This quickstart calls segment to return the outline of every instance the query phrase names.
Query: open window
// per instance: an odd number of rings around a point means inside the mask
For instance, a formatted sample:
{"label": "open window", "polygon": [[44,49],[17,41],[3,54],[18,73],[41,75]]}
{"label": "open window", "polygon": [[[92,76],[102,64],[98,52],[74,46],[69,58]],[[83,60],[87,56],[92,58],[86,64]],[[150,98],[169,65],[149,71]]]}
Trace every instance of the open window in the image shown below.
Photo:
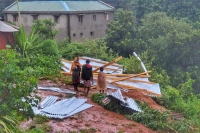
{"label": "open window", "polygon": [[83,16],[86,14],[78,14],[78,21],[79,23],[83,23]]}
{"label": "open window", "polygon": [[59,20],[60,16],[61,15],[54,15],[54,21],[55,23],[59,23],[59,22],[60,18]]}
{"label": "open window", "polygon": [[38,20],[38,14],[32,14],[33,20],[34,22],[34,20]]}
{"label": "open window", "polygon": [[19,15],[15,14],[13,16],[13,22],[18,22],[18,16]]}
{"label": "open window", "polygon": [[90,31],[90,35],[94,35],[94,34],[93,30],[91,33]]}
{"label": "open window", "polygon": [[109,20],[109,14],[108,13],[104,13],[104,16],[106,20]]}
{"label": "open window", "polygon": [[93,21],[96,21],[96,15],[93,15]]}

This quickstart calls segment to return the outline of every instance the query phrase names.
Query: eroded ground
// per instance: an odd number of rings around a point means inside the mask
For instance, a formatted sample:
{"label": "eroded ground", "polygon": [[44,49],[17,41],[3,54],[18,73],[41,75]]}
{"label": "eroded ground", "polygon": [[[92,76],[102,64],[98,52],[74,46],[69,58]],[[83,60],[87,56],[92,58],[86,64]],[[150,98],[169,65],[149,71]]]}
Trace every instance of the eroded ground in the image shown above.
{"label": "eroded ground", "polygon": [[[94,106],[84,111],[74,115],[68,118],[61,120],[55,119],[51,119],[49,122],[45,123],[49,125],[53,128],[52,129],[51,133],[56,133],[60,132],[65,133],[69,133],[73,131],[77,131],[80,132],[80,130],[87,129],[94,129],[99,133],[116,133],[122,131],[124,131],[124,133],[154,133],[157,131],[153,131],[143,125],[133,121],[128,120],[122,115],[110,111],[105,109],[99,105],[93,102],[89,97],[79,96],[81,98],[88,98],[87,103],[93,104]],[[160,106],[158,105],[150,98],[137,91],[131,91],[131,93],[124,93],[122,94],[131,97],[135,99],[139,99],[144,101],[154,108],[160,108]],[[47,96],[59,96],[61,99],[64,98],[65,94],[51,91],[45,91],[39,90],[39,91],[38,95],[42,98],[42,102]],[[62,89],[66,89],[73,90],[73,87],[69,85],[66,86],[62,84],[56,84],[48,80],[41,80],[39,85],[42,86],[50,86],[61,87]],[[22,128],[28,128],[33,120],[28,120],[30,121],[23,122],[21,125]],[[90,95],[93,93],[97,92],[95,89],[90,91]],[[82,91],[84,90],[80,88],[78,88]]]}

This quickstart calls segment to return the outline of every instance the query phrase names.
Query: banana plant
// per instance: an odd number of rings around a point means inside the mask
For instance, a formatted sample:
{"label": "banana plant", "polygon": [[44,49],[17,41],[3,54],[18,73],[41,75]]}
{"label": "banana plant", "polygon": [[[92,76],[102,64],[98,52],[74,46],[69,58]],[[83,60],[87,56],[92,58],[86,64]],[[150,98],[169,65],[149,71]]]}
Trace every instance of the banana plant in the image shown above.
{"label": "banana plant", "polygon": [[35,33],[35,29],[33,28],[28,36],[26,34],[24,27],[22,26],[19,31],[20,32],[15,33],[14,36],[15,40],[15,44],[13,45],[17,52],[19,53],[25,58],[32,56],[34,56],[34,53],[39,49],[41,45],[42,39],[40,38],[38,33]]}

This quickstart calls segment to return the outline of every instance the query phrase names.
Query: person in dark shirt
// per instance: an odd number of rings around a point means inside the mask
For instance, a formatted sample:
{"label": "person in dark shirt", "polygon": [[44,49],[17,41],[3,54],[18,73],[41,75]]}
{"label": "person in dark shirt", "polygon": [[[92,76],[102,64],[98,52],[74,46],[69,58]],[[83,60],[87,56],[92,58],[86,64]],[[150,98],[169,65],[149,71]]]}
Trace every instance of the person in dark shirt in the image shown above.
{"label": "person in dark shirt", "polygon": [[83,79],[84,83],[84,92],[86,95],[87,96],[89,92],[91,86],[91,82],[93,82],[93,78],[92,67],[89,63],[90,63],[90,61],[88,58],[86,61],[86,64],[82,66],[82,71],[81,78]]}
{"label": "person in dark shirt", "polygon": [[75,90],[77,97],[78,95],[78,86],[80,83],[80,78],[81,64],[79,63],[79,59],[80,58],[76,57],[73,62],[71,68],[70,72],[72,73],[72,83],[74,87],[74,92]]}

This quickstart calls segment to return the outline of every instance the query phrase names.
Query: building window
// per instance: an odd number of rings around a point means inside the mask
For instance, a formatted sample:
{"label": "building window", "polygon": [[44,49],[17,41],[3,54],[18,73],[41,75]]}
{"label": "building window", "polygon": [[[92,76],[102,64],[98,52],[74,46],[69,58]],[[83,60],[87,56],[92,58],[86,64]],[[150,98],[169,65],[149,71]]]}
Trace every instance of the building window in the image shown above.
{"label": "building window", "polygon": [[13,15],[13,22],[18,22],[18,15]]}
{"label": "building window", "polygon": [[55,23],[59,23],[59,16],[54,16],[54,21]]}
{"label": "building window", "polygon": [[96,21],[96,15],[93,15],[93,21]]}
{"label": "building window", "polygon": [[80,33],[80,36],[83,36],[83,33]]}
{"label": "building window", "polygon": [[104,16],[107,21],[109,18],[109,14],[107,13],[105,13]]}
{"label": "building window", "polygon": [[94,32],[90,32],[90,35],[94,35]]}
{"label": "building window", "polygon": [[81,15],[78,16],[78,21],[79,23],[83,23],[83,16]]}
{"label": "building window", "polygon": [[76,37],[76,34],[74,32],[73,37]]}
{"label": "building window", "polygon": [[38,15],[32,15],[33,19],[33,21],[36,20],[38,20]]}

